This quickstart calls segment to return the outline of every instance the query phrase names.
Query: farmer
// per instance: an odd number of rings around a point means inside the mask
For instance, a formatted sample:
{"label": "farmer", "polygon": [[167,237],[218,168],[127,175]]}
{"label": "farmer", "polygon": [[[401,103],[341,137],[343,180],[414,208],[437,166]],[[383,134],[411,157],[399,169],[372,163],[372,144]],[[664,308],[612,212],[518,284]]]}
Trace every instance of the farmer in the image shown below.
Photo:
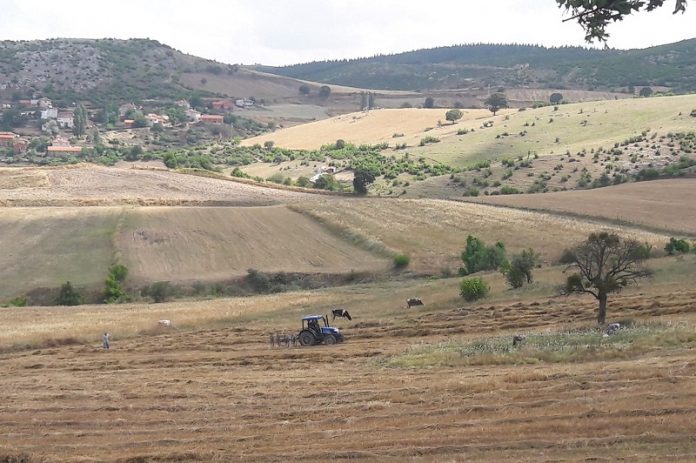
{"label": "farmer", "polygon": [[108,332],[104,332],[102,336],[102,344],[103,348],[107,350],[110,349],[110,335]]}

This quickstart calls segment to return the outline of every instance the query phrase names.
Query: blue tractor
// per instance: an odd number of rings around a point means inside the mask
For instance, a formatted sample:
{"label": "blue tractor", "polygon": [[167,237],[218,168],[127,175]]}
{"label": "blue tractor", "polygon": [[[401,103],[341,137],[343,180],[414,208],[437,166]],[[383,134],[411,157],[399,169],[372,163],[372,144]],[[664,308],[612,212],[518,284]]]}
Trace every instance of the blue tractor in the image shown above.
{"label": "blue tractor", "polygon": [[330,326],[328,320],[328,316],[314,315],[302,317],[302,329],[298,335],[299,342],[303,346],[322,344],[332,345],[343,341],[343,336],[338,328]]}

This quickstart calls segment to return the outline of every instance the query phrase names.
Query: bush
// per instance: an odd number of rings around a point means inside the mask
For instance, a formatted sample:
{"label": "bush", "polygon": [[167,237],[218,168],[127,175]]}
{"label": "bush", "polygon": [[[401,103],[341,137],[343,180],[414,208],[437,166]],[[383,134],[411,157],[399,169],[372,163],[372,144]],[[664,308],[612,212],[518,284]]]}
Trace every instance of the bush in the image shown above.
{"label": "bush", "polygon": [[304,176],[299,176],[296,181],[296,185],[299,187],[303,187],[303,188],[311,186],[310,185],[310,181],[308,177]]}
{"label": "bush", "polygon": [[513,256],[509,264],[505,267],[503,272],[505,275],[508,282],[512,288],[519,288],[523,286],[525,282],[530,284],[533,280],[532,270],[536,265],[539,260],[539,256],[531,249],[523,250],[522,253]]}
{"label": "bush", "polygon": [[501,242],[497,242],[492,246],[486,246],[483,241],[471,235],[467,236],[467,244],[465,250],[461,253],[461,258],[465,265],[466,274],[470,274],[485,270],[496,270],[501,267],[507,265],[507,259],[505,255],[505,245]]}
{"label": "bush", "polygon": [[8,304],[13,307],[25,307],[27,304],[27,297],[23,295],[22,296],[18,296],[10,300]]}
{"label": "bush", "polygon": [[575,254],[573,250],[567,248],[565,249],[564,249],[559,259],[558,263],[561,264],[571,264],[575,262]]}
{"label": "bush", "polygon": [[676,239],[672,236],[667,244],[664,249],[669,255],[673,255],[677,253],[689,253],[690,246],[688,242],[682,239]]}
{"label": "bush", "polygon": [[69,280],[66,283],[62,285],[58,296],[55,302],[56,305],[67,306],[73,306],[80,305],[82,301],[82,298],[78,291],[73,287]]}
{"label": "bush", "polygon": [[172,292],[172,289],[168,281],[161,281],[152,284],[147,288],[143,291],[143,295],[151,297],[155,303],[161,303],[166,301],[170,296]]}
{"label": "bush", "polygon": [[126,278],[129,270],[124,265],[118,264],[114,264],[109,269],[107,278],[105,282],[105,289],[104,300],[107,304],[125,302],[128,298],[127,294],[122,285]]}
{"label": "bush", "polygon": [[400,269],[404,268],[408,266],[410,262],[410,257],[406,255],[400,254],[397,255],[393,257],[394,268]]}
{"label": "bush", "polygon": [[462,280],[460,284],[460,294],[465,300],[470,302],[478,300],[484,297],[488,294],[490,289],[488,285],[482,278],[478,277],[476,278],[467,278]]}

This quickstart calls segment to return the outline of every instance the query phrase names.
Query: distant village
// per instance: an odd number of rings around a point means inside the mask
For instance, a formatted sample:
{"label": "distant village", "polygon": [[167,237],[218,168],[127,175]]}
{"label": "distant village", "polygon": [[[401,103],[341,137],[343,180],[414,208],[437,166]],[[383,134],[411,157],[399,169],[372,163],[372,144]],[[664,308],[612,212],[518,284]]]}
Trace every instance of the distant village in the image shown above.
{"label": "distant village", "polygon": [[122,132],[134,129],[147,129],[158,131],[174,127],[187,129],[196,124],[233,127],[232,119],[227,116],[234,110],[253,108],[257,102],[252,98],[199,100],[194,108],[188,100],[184,99],[168,104],[158,100],[144,101],[140,106],[130,102],[122,104],[113,110],[113,114],[105,114],[106,110],[98,107],[86,109],[84,124],[79,133],[74,129],[79,117],[79,105],[74,103],[67,107],[60,106],[47,98],[0,101],[2,129],[0,133],[0,155],[10,156],[20,155],[33,147],[32,139],[42,139],[38,151],[45,152],[46,156],[76,155],[95,141],[94,133]]}

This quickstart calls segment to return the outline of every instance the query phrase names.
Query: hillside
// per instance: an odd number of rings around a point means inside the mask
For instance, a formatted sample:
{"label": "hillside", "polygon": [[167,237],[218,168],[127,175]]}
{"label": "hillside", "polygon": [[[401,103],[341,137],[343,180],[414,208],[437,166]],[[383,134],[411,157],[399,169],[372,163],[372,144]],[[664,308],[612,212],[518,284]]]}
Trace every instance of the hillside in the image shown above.
{"label": "hillside", "polygon": [[627,89],[631,87],[654,86],[671,88],[676,92],[696,91],[696,38],[680,42],[644,49],[625,50],[605,49],[588,49],[576,47],[547,48],[542,46],[477,44],[451,46],[357,59],[314,62],[282,67],[258,67],[264,71],[296,78],[357,87],[402,90],[469,88],[492,86],[509,88],[520,87],[595,89]]}
{"label": "hillside", "polygon": [[[29,41],[0,41],[0,99],[14,99],[46,97],[68,104],[74,101],[87,101],[97,105],[154,99],[171,101],[191,96],[194,92],[209,96],[252,97],[269,102],[292,102],[316,105],[331,105],[334,99],[309,98],[301,99],[297,89],[304,83],[317,94],[321,84],[307,83],[291,78],[258,72],[235,65],[221,63],[185,54],[155,40],[143,39],[120,40],[116,39],[52,39]],[[336,86],[333,90],[336,94],[351,93],[357,90]]]}
{"label": "hillside", "polygon": [[[661,133],[696,130],[696,118],[690,116],[690,112],[696,108],[696,94],[670,97],[637,98],[579,103],[523,110],[502,110],[494,117],[488,110],[463,110],[463,117],[454,125],[445,120],[446,110],[405,109],[381,110],[343,115],[327,120],[276,131],[242,141],[244,145],[274,141],[277,146],[310,149],[342,139],[348,142],[374,144],[386,142],[393,148],[397,145],[402,145],[401,151],[457,166],[466,166],[478,160],[502,160],[536,153],[540,155],[557,154],[601,147],[610,148],[613,144],[637,135],[646,130]],[[420,140],[428,136],[437,138],[439,142],[420,145]],[[489,127],[484,127],[484,122],[489,122]]]}

